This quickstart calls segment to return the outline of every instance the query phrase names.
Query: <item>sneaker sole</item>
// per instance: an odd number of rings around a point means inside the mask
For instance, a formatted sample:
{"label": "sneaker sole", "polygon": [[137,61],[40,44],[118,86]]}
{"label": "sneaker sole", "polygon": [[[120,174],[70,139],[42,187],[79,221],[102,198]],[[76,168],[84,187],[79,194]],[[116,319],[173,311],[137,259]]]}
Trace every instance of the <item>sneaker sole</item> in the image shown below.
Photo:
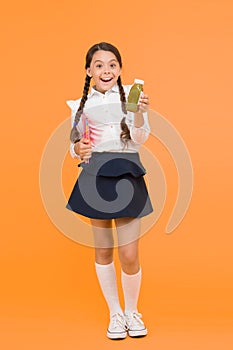
{"label": "sneaker sole", "polygon": [[110,339],[115,340],[125,339],[127,336],[127,332],[117,333],[112,333],[108,331],[107,333],[107,337]]}
{"label": "sneaker sole", "polygon": [[147,330],[146,328],[142,330],[128,330],[128,335],[131,337],[143,337],[147,335]]}

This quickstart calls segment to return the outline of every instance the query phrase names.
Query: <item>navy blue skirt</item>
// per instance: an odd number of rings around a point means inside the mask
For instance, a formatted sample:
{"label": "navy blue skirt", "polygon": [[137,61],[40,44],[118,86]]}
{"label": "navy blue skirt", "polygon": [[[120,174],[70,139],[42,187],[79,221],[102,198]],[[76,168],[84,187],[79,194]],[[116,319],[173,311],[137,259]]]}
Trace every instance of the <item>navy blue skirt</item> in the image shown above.
{"label": "navy blue skirt", "polygon": [[74,186],[67,204],[66,208],[87,217],[97,219],[111,219],[123,217],[131,217],[135,218],[144,216],[150,214],[153,210],[144,179],[146,171],[141,162],[138,153],[99,152],[93,152],[91,157],[88,163],[81,163],[82,170]]}

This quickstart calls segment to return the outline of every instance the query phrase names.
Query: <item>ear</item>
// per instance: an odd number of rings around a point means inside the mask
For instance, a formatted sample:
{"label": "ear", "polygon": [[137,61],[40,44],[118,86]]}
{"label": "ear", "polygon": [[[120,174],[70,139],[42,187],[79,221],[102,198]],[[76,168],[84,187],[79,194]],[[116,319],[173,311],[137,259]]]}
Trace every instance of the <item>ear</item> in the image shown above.
{"label": "ear", "polygon": [[118,78],[120,77],[121,79],[121,75],[122,71],[120,68]]}
{"label": "ear", "polygon": [[91,70],[90,68],[87,68],[86,73],[90,78],[92,77]]}

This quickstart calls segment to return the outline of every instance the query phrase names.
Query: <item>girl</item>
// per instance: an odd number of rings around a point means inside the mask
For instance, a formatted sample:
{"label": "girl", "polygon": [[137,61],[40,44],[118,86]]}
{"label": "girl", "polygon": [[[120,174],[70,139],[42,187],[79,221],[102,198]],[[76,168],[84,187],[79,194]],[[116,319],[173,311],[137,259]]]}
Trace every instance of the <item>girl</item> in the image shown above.
{"label": "girl", "polygon": [[[121,77],[122,61],[119,51],[111,44],[102,42],[91,47],[86,56],[86,76],[82,99],[67,102],[72,110],[71,155],[81,160],[82,171],[75,185],[68,201],[67,208],[75,212],[90,218],[94,234],[95,248],[95,267],[98,280],[110,312],[110,321],[107,331],[107,336],[111,339],[123,339],[128,335],[132,337],[146,336],[147,331],[137,307],[142,275],[139,259],[138,248],[138,241],[140,233],[140,218],[152,212],[152,207],[143,177],[145,171],[139,159],[138,150],[141,144],[146,141],[150,131],[147,118],[147,111],[149,103],[147,95],[143,94],[139,101],[138,111],[134,113],[126,111],[126,100],[131,86],[122,86]],[[124,313],[119,302],[113,258],[113,249],[114,245],[112,230],[113,220],[116,226],[118,242],[118,253],[121,266],[121,277],[124,299]],[[94,85],[89,91],[91,79],[94,81]]]}

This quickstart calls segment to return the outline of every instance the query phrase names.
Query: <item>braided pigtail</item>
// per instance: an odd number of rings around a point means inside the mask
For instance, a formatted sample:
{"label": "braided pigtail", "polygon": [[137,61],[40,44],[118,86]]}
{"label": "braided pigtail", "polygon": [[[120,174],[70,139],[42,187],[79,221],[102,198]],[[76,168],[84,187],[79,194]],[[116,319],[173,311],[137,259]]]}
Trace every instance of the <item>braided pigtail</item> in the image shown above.
{"label": "braided pigtail", "polygon": [[[120,137],[122,141],[126,146],[127,142],[127,141],[131,139],[129,129],[125,121],[126,117],[124,116],[121,121],[120,126],[121,124],[122,133],[121,131]],[[124,114],[127,114],[126,107],[126,99],[124,89],[122,85],[121,78],[120,76],[119,76],[117,81],[119,89],[120,94],[120,98],[122,106],[122,110]]]}
{"label": "braided pigtail", "polygon": [[87,75],[86,76],[85,82],[84,86],[82,100],[81,98],[80,104],[75,116],[73,126],[70,135],[70,139],[72,143],[75,143],[81,139],[81,137],[80,133],[77,128],[77,126],[80,120],[87,98],[90,85],[91,77]]}

